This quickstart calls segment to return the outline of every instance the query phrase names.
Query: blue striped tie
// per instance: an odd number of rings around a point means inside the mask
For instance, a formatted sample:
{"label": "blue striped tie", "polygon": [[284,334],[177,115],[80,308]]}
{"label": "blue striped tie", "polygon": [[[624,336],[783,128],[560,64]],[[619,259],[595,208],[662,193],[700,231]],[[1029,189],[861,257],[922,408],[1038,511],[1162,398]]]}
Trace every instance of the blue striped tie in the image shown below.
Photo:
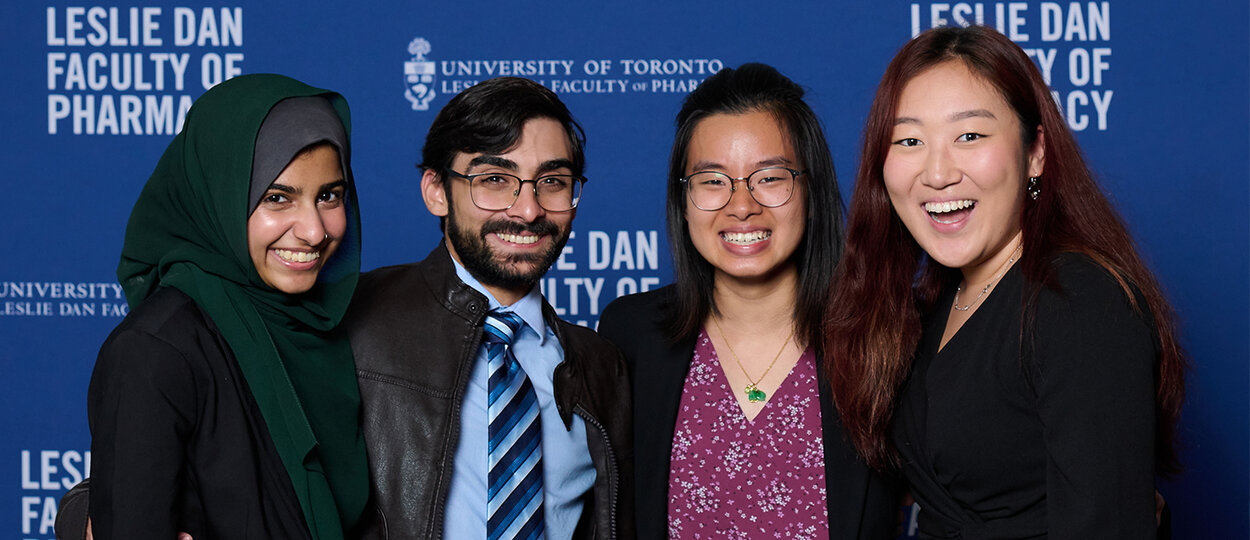
{"label": "blue striped tie", "polygon": [[510,350],[514,334],[523,321],[513,313],[491,311],[486,318],[483,345],[487,351],[489,380],[488,389],[489,449],[488,472],[488,539],[544,539],[542,498],[543,499],[539,408],[533,386]]}

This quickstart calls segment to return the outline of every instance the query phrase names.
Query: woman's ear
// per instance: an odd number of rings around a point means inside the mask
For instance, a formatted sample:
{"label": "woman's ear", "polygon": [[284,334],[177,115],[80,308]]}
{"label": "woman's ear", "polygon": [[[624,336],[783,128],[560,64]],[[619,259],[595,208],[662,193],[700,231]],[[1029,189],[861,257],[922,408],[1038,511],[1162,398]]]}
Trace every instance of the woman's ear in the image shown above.
{"label": "woman's ear", "polygon": [[421,191],[424,202],[431,214],[440,217],[447,217],[449,210],[449,206],[446,191],[446,184],[442,178],[431,168],[427,168],[423,173],[421,183]]}
{"label": "woman's ear", "polygon": [[1042,126],[1038,125],[1034,142],[1029,152],[1028,177],[1037,177],[1042,176],[1044,168],[1045,158],[1045,134]]}

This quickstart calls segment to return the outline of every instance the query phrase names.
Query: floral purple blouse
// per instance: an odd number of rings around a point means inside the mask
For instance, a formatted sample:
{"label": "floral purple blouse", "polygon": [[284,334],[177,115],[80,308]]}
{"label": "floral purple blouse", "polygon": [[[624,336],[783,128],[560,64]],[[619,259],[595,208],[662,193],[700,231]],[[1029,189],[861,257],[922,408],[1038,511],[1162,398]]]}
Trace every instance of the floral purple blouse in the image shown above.
{"label": "floral purple blouse", "polygon": [[700,332],[683,390],[673,440],[669,481],[668,528],[670,538],[789,538],[806,539],[829,538],[821,422],[814,352],[808,348],[780,387],[753,421],[748,421],[731,391],[706,331]]}

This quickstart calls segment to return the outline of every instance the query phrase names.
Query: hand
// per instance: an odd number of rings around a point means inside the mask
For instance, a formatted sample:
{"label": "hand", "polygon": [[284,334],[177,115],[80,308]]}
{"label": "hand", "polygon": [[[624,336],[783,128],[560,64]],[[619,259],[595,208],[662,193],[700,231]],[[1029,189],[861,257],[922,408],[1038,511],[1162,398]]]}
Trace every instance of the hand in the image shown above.
{"label": "hand", "polygon": [[1155,507],[1156,527],[1161,526],[1163,510],[1166,506],[1166,502],[1164,498],[1157,489],[1154,494],[1155,498]]}

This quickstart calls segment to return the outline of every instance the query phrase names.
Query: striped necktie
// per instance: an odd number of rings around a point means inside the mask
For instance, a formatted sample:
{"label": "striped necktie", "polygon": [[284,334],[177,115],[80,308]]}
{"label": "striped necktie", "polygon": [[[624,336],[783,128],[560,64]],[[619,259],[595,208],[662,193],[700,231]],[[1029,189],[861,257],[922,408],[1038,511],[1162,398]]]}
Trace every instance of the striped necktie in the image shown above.
{"label": "striped necktie", "polygon": [[544,538],[542,501],[543,497],[539,408],[533,387],[511,350],[514,334],[523,322],[513,313],[493,311],[487,314],[483,342],[487,354],[489,378],[488,389],[489,448],[488,469],[488,512],[487,535],[489,540],[506,539],[523,539],[530,540]]}

